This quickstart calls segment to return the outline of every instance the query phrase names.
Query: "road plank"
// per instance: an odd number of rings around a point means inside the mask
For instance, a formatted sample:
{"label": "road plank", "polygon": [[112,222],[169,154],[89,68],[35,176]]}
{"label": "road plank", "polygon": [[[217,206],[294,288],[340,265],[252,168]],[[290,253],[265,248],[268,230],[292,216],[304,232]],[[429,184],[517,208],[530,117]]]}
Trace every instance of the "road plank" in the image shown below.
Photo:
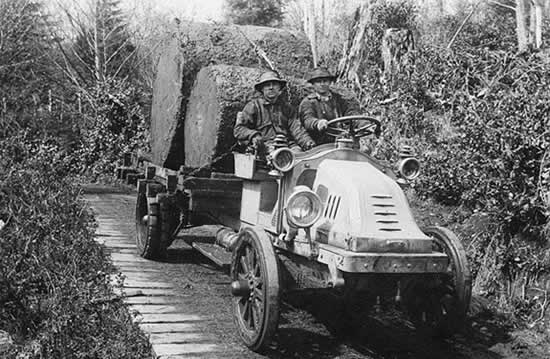
{"label": "road plank", "polygon": [[146,281],[130,279],[126,278],[124,281],[124,287],[127,288],[146,288],[150,289],[157,288],[161,289],[162,288],[173,288],[173,284],[164,282],[156,281]]}
{"label": "road plank", "polygon": [[175,355],[188,354],[193,354],[212,353],[222,351],[222,347],[212,343],[213,344],[161,344],[155,345],[154,350],[157,356]]}
{"label": "road plank", "polygon": [[128,304],[143,305],[147,304],[154,305],[180,304],[184,296],[185,295],[179,294],[179,296],[149,296],[127,297],[122,300]]}
{"label": "road plank", "polygon": [[182,306],[166,305],[141,304],[133,305],[129,305],[129,308],[143,314],[156,314],[175,313],[182,312]]}
{"label": "road plank", "polygon": [[173,290],[164,288],[158,289],[160,288],[120,288],[116,287],[118,288],[114,288],[114,292],[119,295],[126,297],[141,296],[177,296],[179,293]]}
{"label": "road plank", "polygon": [[185,323],[140,323],[139,325],[142,330],[146,333],[168,333],[191,332],[196,332],[201,327],[196,323],[189,322]]}
{"label": "road plank", "polygon": [[216,341],[214,336],[198,332],[181,332],[179,333],[154,333],[150,334],[150,339],[151,343],[156,344],[174,344],[197,343],[207,341],[212,342]]}
{"label": "road plank", "polygon": [[209,319],[198,315],[179,313],[140,313],[137,319],[141,320],[141,323],[175,323],[190,322],[203,321]]}

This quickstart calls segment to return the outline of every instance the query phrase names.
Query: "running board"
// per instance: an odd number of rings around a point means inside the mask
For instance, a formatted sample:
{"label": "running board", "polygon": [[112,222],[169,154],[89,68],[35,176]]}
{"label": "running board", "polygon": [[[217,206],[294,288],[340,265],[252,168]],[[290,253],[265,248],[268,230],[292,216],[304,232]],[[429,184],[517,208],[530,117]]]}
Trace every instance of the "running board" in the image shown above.
{"label": "running board", "polygon": [[193,242],[191,246],[197,250],[212,261],[217,265],[225,269],[228,269],[231,263],[232,253],[227,251],[223,248],[215,244],[200,242]]}

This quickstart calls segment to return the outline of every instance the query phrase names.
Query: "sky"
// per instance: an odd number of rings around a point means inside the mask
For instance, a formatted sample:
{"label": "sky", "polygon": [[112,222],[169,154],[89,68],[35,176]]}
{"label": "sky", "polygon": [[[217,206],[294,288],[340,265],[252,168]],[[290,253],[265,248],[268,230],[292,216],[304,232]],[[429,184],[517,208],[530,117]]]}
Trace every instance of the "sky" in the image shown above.
{"label": "sky", "polygon": [[218,21],[222,19],[222,9],[224,0],[151,0],[122,0],[128,4],[137,3],[145,3],[149,2],[153,7],[154,9],[171,16],[185,18],[192,18],[195,20],[202,21],[213,20]]}

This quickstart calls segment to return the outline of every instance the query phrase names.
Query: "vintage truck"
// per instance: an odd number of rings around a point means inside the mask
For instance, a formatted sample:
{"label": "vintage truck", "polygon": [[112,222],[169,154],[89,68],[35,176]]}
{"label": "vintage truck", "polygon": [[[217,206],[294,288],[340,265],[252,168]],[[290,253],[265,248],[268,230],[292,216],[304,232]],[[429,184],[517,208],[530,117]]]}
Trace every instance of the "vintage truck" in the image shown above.
{"label": "vintage truck", "polygon": [[233,153],[234,169],[231,173],[198,170],[192,172],[174,171],[142,160],[139,165],[145,170],[143,174],[127,164],[120,170],[119,175],[137,183],[136,225],[137,229],[137,248],[140,255],[149,259],[159,259],[179,233],[191,227],[214,224],[220,226],[212,239],[185,237],[187,243],[220,265],[230,267],[234,320],[243,343],[253,351],[261,351],[270,343],[277,329],[282,292],[292,289],[312,288],[359,293],[372,299],[372,303],[396,303],[417,327],[438,336],[448,336],[461,329],[465,321],[471,295],[471,277],[464,249],[459,239],[448,229],[437,227],[419,228],[414,219],[402,187],[417,176],[420,169],[419,162],[409,153],[402,153],[399,163],[392,165],[382,162],[359,150],[359,138],[376,134],[380,124],[374,117],[348,116],[329,121],[328,133],[337,138],[334,143],[321,145],[302,153],[295,153],[284,147],[276,149],[266,159],[247,153]]}

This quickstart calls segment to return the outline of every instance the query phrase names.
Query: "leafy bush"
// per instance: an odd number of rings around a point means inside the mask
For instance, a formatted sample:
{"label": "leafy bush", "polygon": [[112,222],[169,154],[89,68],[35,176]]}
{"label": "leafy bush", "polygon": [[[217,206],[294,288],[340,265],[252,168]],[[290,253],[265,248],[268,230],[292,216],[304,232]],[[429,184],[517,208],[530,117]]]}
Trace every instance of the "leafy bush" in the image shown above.
{"label": "leafy bush", "polygon": [[[498,14],[488,8],[486,15],[467,25],[459,35],[450,52],[422,41],[416,52],[414,69],[400,77],[396,92],[389,93],[379,79],[380,67],[371,68],[366,74],[361,92],[362,102],[368,111],[382,116],[385,121],[384,140],[377,151],[380,156],[394,160],[397,146],[404,143],[414,144],[423,164],[423,174],[414,185],[417,194],[424,198],[432,198],[443,204],[461,206],[461,218],[457,218],[462,238],[467,241],[468,253],[476,278],[475,291],[492,295],[502,308],[511,309],[519,316],[525,319],[541,308],[540,294],[529,293],[541,277],[550,275],[550,261],[546,236],[548,209],[543,206],[538,194],[538,181],[541,157],[548,146],[547,120],[550,114],[550,65],[537,54],[515,54],[513,21],[508,13]],[[433,25],[446,34],[453,34],[459,21],[453,17]],[[447,42],[451,36],[444,36]]]}
{"label": "leafy bush", "polygon": [[80,195],[80,190],[69,177],[70,165],[68,158],[53,141],[34,140],[27,134],[0,142],[0,218],[5,224],[0,233],[0,327],[12,334],[21,347],[19,352],[25,352],[29,357],[52,358],[127,358],[150,357],[149,343],[137,327],[120,301],[109,301],[113,294],[109,281],[109,275],[113,269],[101,248],[93,239],[94,222],[93,217]]}
{"label": "leafy bush", "polygon": [[478,251],[496,256],[495,267],[500,272],[499,281],[495,281],[491,278],[477,278],[483,281],[488,292],[503,294],[516,301],[515,293],[503,293],[504,285],[524,276],[532,283],[541,275],[550,273],[550,262],[543,250],[547,244],[544,232],[547,221],[547,210],[540,200],[538,194],[538,180],[541,156],[549,145],[546,121],[550,113],[549,66],[538,60],[537,56],[526,57],[483,49],[466,53],[453,53],[453,68],[446,68],[446,83],[453,84],[443,89],[439,101],[450,115],[450,125],[453,129],[454,135],[431,142],[423,156],[426,172],[419,182],[417,189],[423,195],[430,196],[444,203],[463,206],[472,212],[484,214],[492,226],[478,228]]}
{"label": "leafy bush", "polygon": [[74,155],[77,171],[86,173],[93,178],[103,174],[113,174],[116,165],[124,152],[134,152],[140,149],[146,151],[148,147],[148,130],[149,126],[146,120],[147,116],[145,103],[147,99],[143,97],[142,92],[138,87],[113,79],[90,92],[90,105],[85,108],[84,122],[81,126],[78,148]]}

